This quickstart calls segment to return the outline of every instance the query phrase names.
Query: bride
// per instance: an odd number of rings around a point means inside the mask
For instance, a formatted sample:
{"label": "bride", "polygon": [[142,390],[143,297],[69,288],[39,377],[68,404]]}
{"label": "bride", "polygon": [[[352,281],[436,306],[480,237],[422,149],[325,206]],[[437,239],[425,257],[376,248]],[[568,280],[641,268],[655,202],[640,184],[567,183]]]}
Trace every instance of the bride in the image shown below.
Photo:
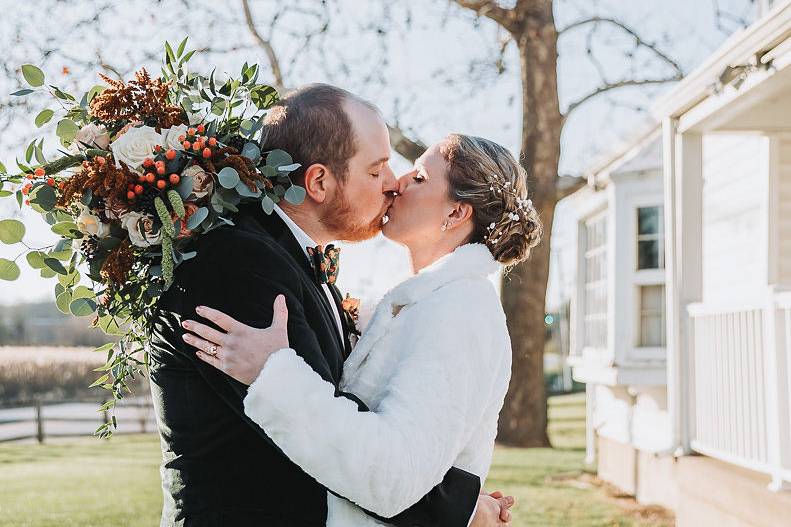
{"label": "bride", "polygon": [[199,307],[197,313],[226,331],[221,333],[194,321],[184,322],[186,342],[198,349],[198,357],[250,387],[244,402],[245,411],[292,460],[323,485],[346,500],[330,494],[327,526],[384,525],[365,514],[361,508],[389,518],[416,502],[438,483],[453,465],[485,479],[491,463],[498,419],[510,379],[511,347],[505,316],[493,284],[487,278],[502,265],[511,266],[526,259],[542,234],[538,215],[527,195],[526,173],[503,146],[481,138],[453,134],[428,149],[416,162],[413,170],[399,179],[399,194],[389,211],[384,235],[408,247],[416,274],[386,294],[344,367],[341,388],[358,396],[372,411],[359,413],[355,402],[335,396],[335,386],[323,380],[289,346],[285,298],[278,295],[272,327],[254,329],[208,307]]}

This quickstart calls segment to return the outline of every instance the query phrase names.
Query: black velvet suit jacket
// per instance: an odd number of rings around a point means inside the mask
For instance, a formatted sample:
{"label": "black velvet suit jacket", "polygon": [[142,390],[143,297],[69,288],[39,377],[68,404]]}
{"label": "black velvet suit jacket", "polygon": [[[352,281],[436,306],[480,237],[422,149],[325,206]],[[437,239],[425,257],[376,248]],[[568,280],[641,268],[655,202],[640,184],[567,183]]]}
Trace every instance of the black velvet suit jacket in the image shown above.
{"label": "black velvet suit jacket", "polygon": [[[327,510],[326,489],[283,455],[262,429],[244,415],[243,404],[247,387],[196,358],[193,350],[182,341],[181,321],[189,318],[207,323],[193,311],[198,304],[216,308],[251,326],[266,327],[271,324],[274,297],[285,294],[289,311],[288,333],[291,345],[323,378],[337,386],[342,374],[343,358],[350,345],[338,335],[329,301],[315,281],[305,254],[283,221],[276,215],[267,216],[257,204],[243,207],[235,217],[236,227],[218,229],[198,240],[196,257],[182,264],[177,270],[174,285],[161,297],[156,312],[150,356],[150,379],[163,447],[162,475],[165,500],[161,526],[325,526]],[[411,508],[388,521],[401,526],[466,526],[475,505],[481,484],[478,477],[453,467],[443,482]],[[338,396],[350,397],[366,412],[365,405],[352,395],[338,392]],[[336,302],[341,295],[335,290]]]}

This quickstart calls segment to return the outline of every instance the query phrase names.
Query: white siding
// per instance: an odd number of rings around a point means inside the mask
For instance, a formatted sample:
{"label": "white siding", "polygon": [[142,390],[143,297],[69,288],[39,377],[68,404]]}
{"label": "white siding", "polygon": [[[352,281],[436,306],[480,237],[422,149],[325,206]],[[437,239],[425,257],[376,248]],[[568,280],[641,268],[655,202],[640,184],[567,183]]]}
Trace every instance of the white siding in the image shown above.
{"label": "white siding", "polygon": [[765,197],[768,157],[768,138],[754,135],[711,135],[703,138],[703,300],[707,303],[733,303],[755,298],[765,292],[766,274],[765,218],[766,212]]}
{"label": "white siding", "polygon": [[778,250],[779,264],[778,268],[779,274],[779,283],[791,286],[791,137],[786,137],[778,142],[779,150],[777,154],[779,177],[779,231]]}

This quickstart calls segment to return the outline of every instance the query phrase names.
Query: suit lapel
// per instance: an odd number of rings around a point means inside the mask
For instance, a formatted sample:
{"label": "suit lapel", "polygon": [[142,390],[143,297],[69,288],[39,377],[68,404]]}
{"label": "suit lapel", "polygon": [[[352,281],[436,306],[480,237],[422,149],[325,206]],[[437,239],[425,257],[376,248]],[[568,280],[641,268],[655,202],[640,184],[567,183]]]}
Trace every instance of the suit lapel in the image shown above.
{"label": "suit lapel", "polygon": [[[297,241],[292,232],[281,218],[276,214],[266,215],[260,207],[256,206],[252,213],[255,218],[261,225],[294,260],[298,267],[303,270],[313,287],[313,291],[318,298],[319,303],[322,307],[325,321],[332,330],[336,342],[339,346],[341,354],[345,359],[347,346],[343,339],[338,334],[337,323],[328,298],[322,288],[316,283],[314,271],[311,264],[308,260],[304,250]],[[345,335],[345,329],[341,328]]]}
{"label": "suit lapel", "polygon": [[344,360],[348,358],[352,350],[351,345],[350,337],[353,327],[350,323],[349,316],[342,307],[343,297],[339,289],[334,283],[328,286],[335,301],[336,307],[340,316],[342,327],[341,327],[344,338],[343,340],[344,356]]}

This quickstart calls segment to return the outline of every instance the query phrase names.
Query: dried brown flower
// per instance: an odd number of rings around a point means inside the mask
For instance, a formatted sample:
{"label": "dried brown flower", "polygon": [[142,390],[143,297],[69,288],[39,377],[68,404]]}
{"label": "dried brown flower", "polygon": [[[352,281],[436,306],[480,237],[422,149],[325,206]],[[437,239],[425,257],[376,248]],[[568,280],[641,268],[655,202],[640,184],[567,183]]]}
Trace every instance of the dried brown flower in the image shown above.
{"label": "dried brown flower", "polygon": [[111,155],[106,157],[97,156],[90,160],[83,162],[82,170],[64,182],[65,184],[57,203],[61,207],[67,207],[80,198],[87,189],[91,190],[94,196],[103,198],[105,203],[105,209],[118,213],[128,208],[126,196],[129,184],[137,182],[137,174],[129,169],[122,162],[120,168],[116,167]]}
{"label": "dried brown flower", "polygon": [[102,266],[100,273],[102,277],[105,281],[109,280],[111,283],[120,284],[126,282],[128,275],[132,268],[135,261],[135,257],[133,248],[129,239],[127,238],[116,248],[110,252]]}
{"label": "dried brown flower", "polygon": [[158,127],[167,128],[184,123],[182,108],[168,103],[168,94],[170,83],[157,79],[152,80],[144,68],[135,74],[135,79],[126,83],[112,79],[104,75],[98,74],[110,86],[92,100],[90,106],[91,115],[102,121],[145,121],[149,119],[155,119]]}

